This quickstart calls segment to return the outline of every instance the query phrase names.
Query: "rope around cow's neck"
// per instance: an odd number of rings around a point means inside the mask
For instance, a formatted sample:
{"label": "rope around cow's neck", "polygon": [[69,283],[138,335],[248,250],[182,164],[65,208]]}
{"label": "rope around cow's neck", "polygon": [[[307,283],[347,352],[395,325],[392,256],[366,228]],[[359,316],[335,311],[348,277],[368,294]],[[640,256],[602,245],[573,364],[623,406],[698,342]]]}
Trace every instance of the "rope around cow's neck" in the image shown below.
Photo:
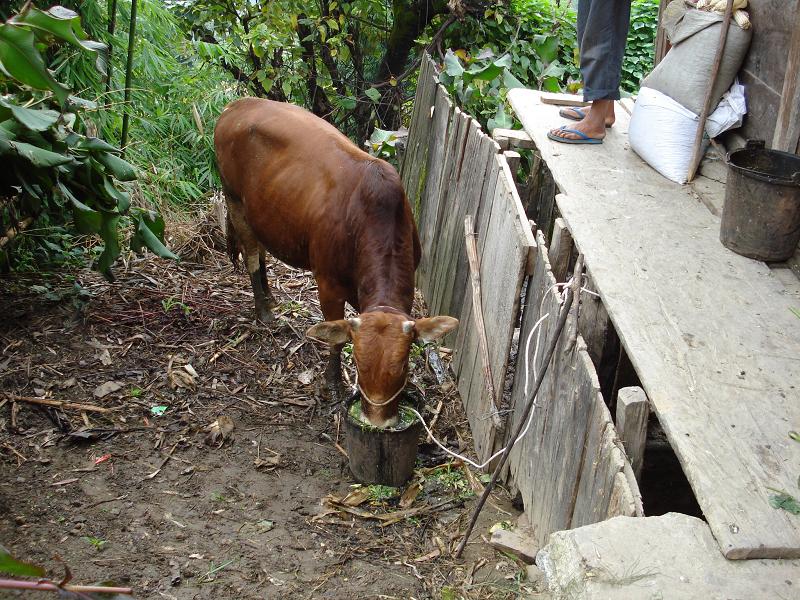
{"label": "rope around cow's neck", "polygon": [[376,407],[386,406],[397,398],[404,390],[408,382],[408,373],[406,376],[400,388],[387,400],[383,402],[376,402],[370,399],[359,383],[359,370],[357,361],[355,357],[355,351],[353,354],[353,359],[355,366],[355,382],[353,388],[353,392],[358,391],[363,399],[369,404]]}

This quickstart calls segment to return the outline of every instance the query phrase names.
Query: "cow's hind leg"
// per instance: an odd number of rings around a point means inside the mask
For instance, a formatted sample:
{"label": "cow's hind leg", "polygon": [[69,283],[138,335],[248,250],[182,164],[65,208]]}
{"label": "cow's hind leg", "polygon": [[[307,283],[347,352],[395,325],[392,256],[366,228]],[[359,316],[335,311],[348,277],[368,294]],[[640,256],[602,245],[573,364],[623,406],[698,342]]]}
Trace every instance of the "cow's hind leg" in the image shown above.
{"label": "cow's hind leg", "polygon": [[267,292],[270,288],[266,284],[266,275],[265,268],[262,272],[260,255],[262,251],[254,232],[246,221],[242,204],[232,200],[226,196],[226,202],[228,209],[228,215],[235,231],[241,248],[245,256],[245,261],[254,295],[256,317],[259,322],[270,322],[273,318],[267,299]]}
{"label": "cow's hind leg", "polygon": [[265,295],[267,307],[270,309],[276,308],[278,304],[273,295],[267,279],[266,268],[266,254],[265,249],[261,246],[259,246],[259,271],[261,282]]}

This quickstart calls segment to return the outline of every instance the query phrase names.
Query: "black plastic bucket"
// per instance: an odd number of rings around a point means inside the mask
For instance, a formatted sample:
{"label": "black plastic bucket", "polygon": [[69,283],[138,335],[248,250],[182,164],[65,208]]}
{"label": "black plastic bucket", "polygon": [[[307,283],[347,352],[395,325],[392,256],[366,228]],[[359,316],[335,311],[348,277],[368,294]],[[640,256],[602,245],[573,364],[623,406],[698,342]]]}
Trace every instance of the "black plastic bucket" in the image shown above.
{"label": "black plastic bucket", "polygon": [[725,201],[721,223],[720,240],[728,248],[742,255],[764,261],[784,261],[792,256],[800,240],[800,156],[784,152],[765,149],[763,141],[749,140],[745,148],[729,153],[727,158],[728,168]]}
{"label": "black plastic bucket", "polygon": [[[408,481],[413,473],[417,455],[419,438],[423,430],[421,422],[417,419],[403,428],[389,428],[383,429],[368,427],[350,415],[350,406],[360,398],[357,392],[345,403],[344,421],[345,425],[345,444],[349,459],[350,469],[354,477],[358,482],[366,484],[377,484],[395,487],[400,487]],[[401,401],[416,404],[408,395],[402,394]]]}

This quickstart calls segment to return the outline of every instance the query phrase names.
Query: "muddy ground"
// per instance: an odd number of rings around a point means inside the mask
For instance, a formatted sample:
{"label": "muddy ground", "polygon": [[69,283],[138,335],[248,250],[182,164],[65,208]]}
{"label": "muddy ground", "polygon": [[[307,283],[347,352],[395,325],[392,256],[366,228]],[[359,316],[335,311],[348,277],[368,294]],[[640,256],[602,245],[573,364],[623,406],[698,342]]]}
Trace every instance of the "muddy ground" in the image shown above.
{"label": "muddy ground", "polygon": [[[117,268],[114,285],[87,270],[51,275],[9,275],[0,280],[0,544],[17,557],[44,565],[52,577],[59,580],[66,562],[78,584],[107,580],[130,586],[139,598],[516,598],[525,592],[524,565],[485,544],[491,524],[517,519],[506,492],[500,489],[484,512],[462,560],[451,556],[473,508],[480,481],[429,442],[421,444],[414,489],[400,501],[400,491],[375,487],[358,490],[338,445],[343,445],[338,406],[323,400],[320,389],[324,350],[303,337],[305,329],[321,319],[313,278],[273,261],[269,275],[279,303],[277,322],[267,327],[255,326],[246,275],[234,271],[218,248],[218,238],[201,225],[182,224],[176,245],[184,260],[177,264],[153,258],[133,258]],[[451,381],[438,382],[423,353],[414,358],[413,384],[424,394],[428,418],[441,406],[434,431],[454,450],[472,451],[466,419]],[[20,398],[43,398],[91,405],[111,412],[38,406]],[[235,424],[230,438],[212,440],[204,429],[223,415]]]}

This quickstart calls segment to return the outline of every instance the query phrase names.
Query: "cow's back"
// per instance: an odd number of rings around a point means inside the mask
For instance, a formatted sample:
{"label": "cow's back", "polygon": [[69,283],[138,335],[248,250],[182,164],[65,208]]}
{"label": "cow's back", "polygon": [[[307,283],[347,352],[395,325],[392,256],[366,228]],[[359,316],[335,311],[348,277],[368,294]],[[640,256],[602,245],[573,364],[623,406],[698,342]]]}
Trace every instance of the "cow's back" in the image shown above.
{"label": "cow's back", "polygon": [[350,197],[359,184],[365,169],[375,159],[354,146],[350,140],[327,122],[296,106],[263,99],[245,98],[230,104],[223,112],[216,125],[214,138],[218,167],[226,190],[235,200],[243,203],[248,222],[261,241],[274,256],[296,267],[310,268],[309,247],[314,236],[344,235],[346,228],[344,222]]}

